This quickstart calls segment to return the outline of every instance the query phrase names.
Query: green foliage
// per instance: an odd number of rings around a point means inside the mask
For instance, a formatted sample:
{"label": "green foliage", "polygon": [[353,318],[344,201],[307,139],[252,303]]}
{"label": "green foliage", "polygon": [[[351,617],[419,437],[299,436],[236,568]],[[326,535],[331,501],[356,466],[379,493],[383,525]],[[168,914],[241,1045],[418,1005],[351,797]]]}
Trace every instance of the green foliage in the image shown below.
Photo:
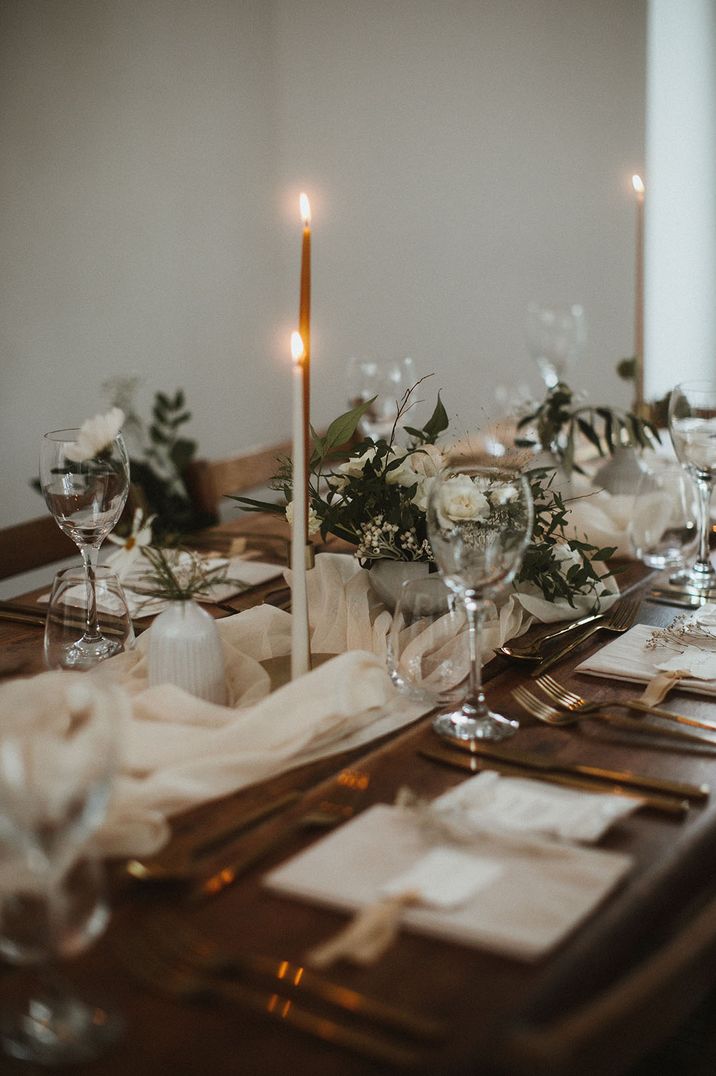
{"label": "green foliage", "polygon": [[234,583],[239,582],[228,577],[228,567],[226,563],[211,568],[199,554],[179,548],[168,549],[158,547],[144,546],[141,552],[150,565],[142,575],[141,593],[172,601],[184,601],[211,597],[212,586],[229,582]]}
{"label": "green foliage", "polygon": [[618,446],[632,446],[642,448],[653,448],[660,440],[658,430],[651,422],[632,413],[608,407],[574,406],[574,394],[567,384],[560,382],[548,391],[545,399],[536,410],[520,419],[518,429],[532,425],[536,426],[537,439],[516,437],[515,444],[519,447],[539,447],[553,455],[567,473],[583,471],[574,459],[578,434],[584,436],[602,456],[613,453]]}

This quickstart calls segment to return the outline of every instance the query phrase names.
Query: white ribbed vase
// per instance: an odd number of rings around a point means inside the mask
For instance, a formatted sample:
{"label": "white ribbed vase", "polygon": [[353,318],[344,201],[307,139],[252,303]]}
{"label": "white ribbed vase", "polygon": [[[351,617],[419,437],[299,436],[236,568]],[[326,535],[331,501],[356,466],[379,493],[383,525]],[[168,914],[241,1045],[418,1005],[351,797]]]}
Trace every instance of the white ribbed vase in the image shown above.
{"label": "white ribbed vase", "polygon": [[172,602],[168,608],[158,615],[149,632],[148,663],[149,686],[165,683],[172,683],[198,698],[225,706],[227,699],[224,662],[220,638],[214,619],[193,600]]}

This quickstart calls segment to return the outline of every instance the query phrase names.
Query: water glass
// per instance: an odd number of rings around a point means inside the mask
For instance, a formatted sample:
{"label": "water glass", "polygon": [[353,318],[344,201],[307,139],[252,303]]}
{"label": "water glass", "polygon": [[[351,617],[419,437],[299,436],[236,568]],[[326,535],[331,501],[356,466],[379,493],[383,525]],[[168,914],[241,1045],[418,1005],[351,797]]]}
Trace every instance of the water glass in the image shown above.
{"label": "water glass", "polygon": [[634,556],[649,567],[660,569],[682,567],[695,553],[698,541],[698,526],[699,512],[697,492],[689,474],[677,463],[655,461],[639,478],[628,529],[629,538]]}
{"label": "water glass", "polygon": [[466,696],[470,663],[465,607],[437,574],[403,582],[397,599],[387,643],[387,663],[390,677],[402,693],[417,701],[433,706],[440,704],[460,705]]}
{"label": "water glass", "polygon": [[100,661],[134,646],[135,636],[125,593],[115,572],[104,566],[95,568],[95,586],[97,617],[100,631],[107,644],[101,652],[84,646],[88,606],[92,599],[88,593],[88,581],[84,568],[78,567],[64,569],[56,574],[51,592],[45,628],[44,645],[46,665],[53,670],[60,668],[82,670],[93,667]]}

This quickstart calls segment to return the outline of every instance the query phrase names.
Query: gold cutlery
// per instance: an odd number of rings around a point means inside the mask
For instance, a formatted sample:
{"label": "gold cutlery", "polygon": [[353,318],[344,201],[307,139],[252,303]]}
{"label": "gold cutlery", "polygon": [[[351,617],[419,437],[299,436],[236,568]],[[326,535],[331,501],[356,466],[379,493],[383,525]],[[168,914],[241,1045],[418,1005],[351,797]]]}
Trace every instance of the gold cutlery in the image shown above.
{"label": "gold cutlery", "polygon": [[647,704],[638,699],[628,699],[624,701],[590,701],[565,688],[550,676],[546,675],[539,678],[535,683],[551,698],[560,705],[570,710],[579,710],[583,712],[590,712],[595,709],[603,709],[607,707],[625,708],[660,717],[693,727],[716,732],[716,724],[706,722]]}
{"label": "gold cutlery", "polygon": [[120,956],[126,967],[158,993],[187,1001],[212,999],[238,1005],[278,1023],[282,1023],[331,1044],[347,1049],[367,1058],[403,1067],[416,1066],[424,1057],[418,1049],[390,1039],[384,1034],[359,1029],[315,1013],[299,1004],[288,991],[279,993],[274,987],[264,990],[248,986],[242,982],[225,980],[186,964],[147,945],[144,936],[123,936]]}
{"label": "gold cutlery", "polygon": [[579,646],[597,631],[604,630],[617,634],[622,634],[631,628],[636,617],[640,604],[640,600],[629,600],[621,602],[613,607],[605,619],[588,625],[566,644],[540,662],[530,673],[531,678],[538,677],[559,662]]}
{"label": "gold cutlery", "polygon": [[522,642],[508,643],[498,648],[496,652],[506,657],[522,661],[539,662],[545,657],[544,650],[545,645],[565,636],[570,637],[581,628],[608,619],[612,613],[612,609],[601,613],[591,614],[567,623],[556,629],[543,629],[533,636],[529,642]]}
{"label": "gold cutlery", "polygon": [[455,768],[475,773],[490,769],[496,771],[505,776],[525,777],[564,787],[595,793],[606,793],[639,799],[647,807],[667,814],[685,815],[689,809],[689,801],[672,795],[653,793],[643,793],[634,788],[628,788],[620,784],[593,778],[583,778],[553,771],[533,770],[529,768],[500,761],[479,758],[474,755],[459,755],[452,748],[444,747],[421,748],[418,753],[422,756],[436,762]]}
{"label": "gold cutlery", "polygon": [[443,739],[461,751],[499,760],[538,771],[566,773],[582,777],[590,777],[653,791],[665,793],[688,799],[703,800],[709,796],[709,786],[704,783],[698,785],[624,771],[614,770],[589,764],[565,762],[559,759],[545,757],[536,753],[520,752],[505,749],[496,744],[474,740],[461,740],[446,734],[442,734]]}
{"label": "gold cutlery", "polygon": [[426,1041],[437,1040],[445,1037],[445,1027],[434,1020],[333,982],[305,966],[277,957],[251,953],[223,952],[218,945],[184,919],[170,913],[156,922],[154,928],[146,926],[146,940],[149,945],[162,948],[165,954],[205,974],[224,979],[256,978],[299,996],[304,995],[321,1000],[329,1005],[392,1030]]}
{"label": "gold cutlery", "polygon": [[144,882],[179,882],[198,878],[201,870],[199,860],[213,854],[219,849],[247,831],[296,802],[303,793],[296,791],[290,791],[285,794],[260,806],[236,819],[228,826],[223,818],[221,827],[214,833],[204,833],[198,842],[194,841],[188,846],[183,842],[176,849],[170,844],[167,850],[145,859],[132,858],[125,863],[124,870],[134,879]]}
{"label": "gold cutlery", "polygon": [[590,717],[604,721],[613,727],[650,736],[659,736],[691,745],[716,749],[716,741],[675,728],[659,726],[646,723],[642,720],[628,717],[622,718],[603,712],[611,704],[605,703],[559,709],[540,699],[521,684],[512,691],[513,698],[533,717],[553,727],[566,727]]}

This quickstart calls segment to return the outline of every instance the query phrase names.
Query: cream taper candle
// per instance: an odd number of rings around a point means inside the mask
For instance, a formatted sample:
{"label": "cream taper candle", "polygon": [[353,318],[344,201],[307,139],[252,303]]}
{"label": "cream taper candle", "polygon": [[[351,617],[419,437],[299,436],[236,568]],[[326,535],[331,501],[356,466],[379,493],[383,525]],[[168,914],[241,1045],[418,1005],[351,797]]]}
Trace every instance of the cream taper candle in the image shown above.
{"label": "cream taper candle", "polygon": [[304,346],[300,333],[293,332],[291,338],[291,350],[293,362],[292,425],[292,504],[291,537],[292,644],[291,653],[291,676],[293,680],[310,669],[309,627],[308,620],[306,573],[307,490],[305,459],[305,430],[306,420],[304,404],[303,364],[305,356]]}

